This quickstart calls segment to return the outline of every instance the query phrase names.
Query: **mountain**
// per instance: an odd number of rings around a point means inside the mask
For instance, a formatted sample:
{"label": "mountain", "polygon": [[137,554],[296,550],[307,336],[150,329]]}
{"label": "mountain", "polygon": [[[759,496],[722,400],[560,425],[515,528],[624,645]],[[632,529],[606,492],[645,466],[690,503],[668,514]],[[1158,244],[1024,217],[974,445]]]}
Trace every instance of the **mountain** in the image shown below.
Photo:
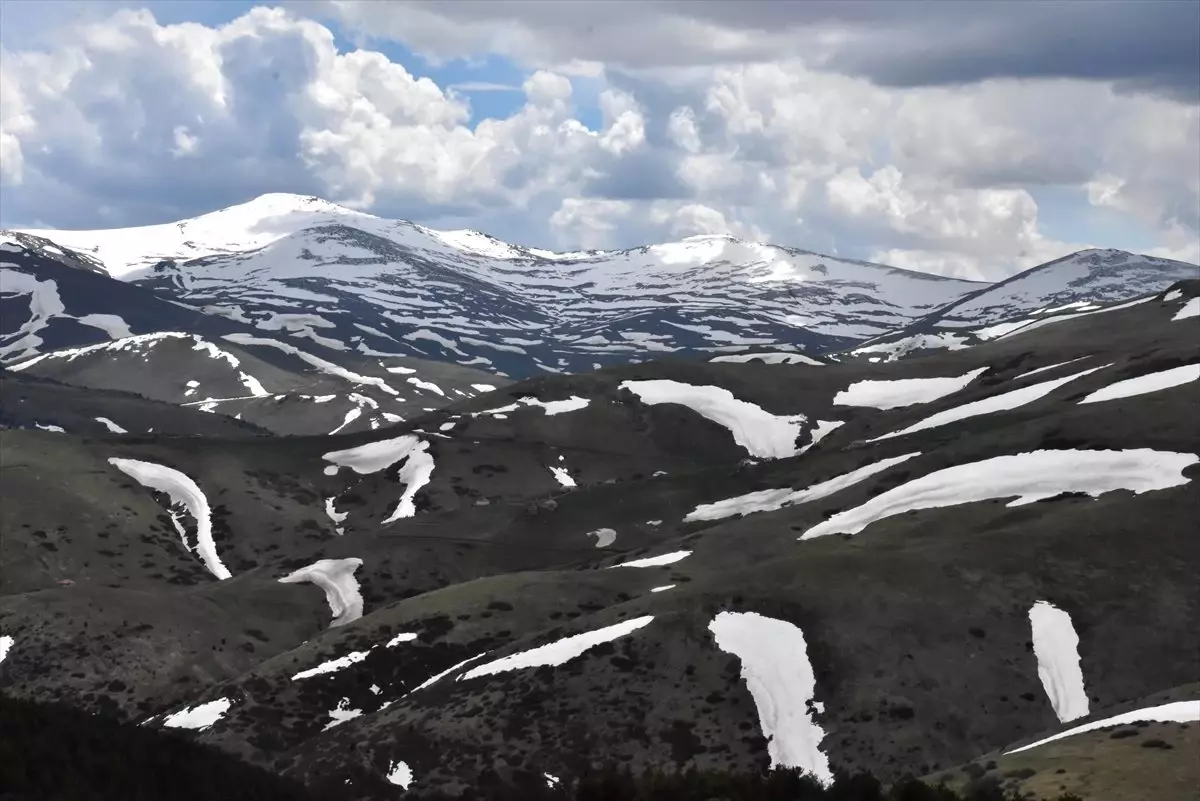
{"label": "mountain", "polygon": [[318,342],[283,341],[279,331],[265,331],[237,320],[210,314],[164,298],[143,286],[117,281],[97,269],[87,256],[19,234],[0,246],[0,358],[9,370],[77,386],[135,393],[145,398],[243,419],[279,434],[372,430],[416,416],[458,398],[473,397],[509,383],[506,379],[468,367],[386,354],[345,353]]}
{"label": "mountain", "polygon": [[[827,781],[836,770],[866,770],[889,782],[909,773],[937,777],[992,773],[1048,798],[1068,784],[1094,799],[1116,784],[1184,798],[1200,779],[1190,745],[1200,722],[1195,665],[1197,547],[1200,373],[1200,282],[1185,281],[1140,298],[970,346],[890,362],[672,359],[522,380],[377,430],[295,437],[235,431],[196,436],[99,434],[88,387],[39,395],[37,415],[65,421],[61,432],[29,427],[0,430],[5,469],[0,495],[0,691],[15,698],[61,703],[184,735],[311,788],[333,788],[361,799],[400,799],[406,790],[458,792],[522,774],[568,784],[599,764],[760,772],[772,765],[800,767]],[[247,373],[267,383],[266,359],[237,339],[223,339]],[[197,341],[165,335],[144,356]],[[153,404],[189,425],[194,409]],[[1144,722],[1136,754],[1120,739]],[[213,357],[222,371],[202,383],[240,380]]]}
{"label": "mountain", "polygon": [[893,360],[915,351],[960,348],[1008,335],[1051,317],[1103,310],[1105,305],[1161,290],[1179,281],[1200,279],[1200,267],[1187,263],[1111,250],[1092,249],[1079,252],[1028,270],[1003,281],[971,292],[907,326],[864,342],[851,350],[852,355]]}
{"label": "mountain", "polygon": [[386,220],[312,198],[275,194],[178,223],[120,230],[27,232],[99,261],[112,276],[150,288],[193,307],[340,350],[433,358],[520,377],[549,372],[577,372],[637,358],[704,355],[761,346],[826,350],[904,325],[982,285],[720,236],[703,236],[625,251],[558,253],[509,245],[473,231],[437,231],[404,221]]}
{"label": "mountain", "polygon": [[383,219],[311,197],[269,193],[243,204],[174,223],[116,230],[10,232],[9,237],[47,256],[67,257],[211,315],[223,316],[269,333],[359,355],[400,355],[449,362],[518,378],[548,373],[572,373],[649,358],[697,358],[758,348],[810,354],[847,348],[871,340],[918,334],[930,342],[955,342],[973,330],[1050,306],[1131,298],[1197,275],[1197,266],[1114,251],[1085,251],[1035,268],[996,285],[970,282],[722,236],[701,236],[628,250],[560,253],[508,244],[474,231],[438,231],[405,221]]}

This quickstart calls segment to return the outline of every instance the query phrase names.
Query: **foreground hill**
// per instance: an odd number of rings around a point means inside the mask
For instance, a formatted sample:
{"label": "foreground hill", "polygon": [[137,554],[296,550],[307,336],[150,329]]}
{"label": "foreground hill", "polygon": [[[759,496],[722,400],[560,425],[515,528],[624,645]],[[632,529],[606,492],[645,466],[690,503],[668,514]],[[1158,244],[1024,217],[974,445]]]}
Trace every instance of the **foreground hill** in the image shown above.
{"label": "foreground hill", "polygon": [[[273,193],[239,205],[175,223],[120,230],[10,232],[12,244],[92,272],[97,269],[208,314],[221,316],[306,348],[315,344],[342,356],[392,354],[442,361],[518,378],[557,373],[581,373],[601,366],[668,357],[697,358],[758,348],[813,353],[846,348],[900,331],[956,344],[965,333],[1049,307],[1130,299],[1197,274],[1196,266],[1115,251],[1085,251],[1033,269],[997,285],[963,281],[723,236],[701,236],[628,250],[559,253],[507,244],[473,231],[442,231],[353,211],[315,198]],[[156,329],[204,333],[189,327],[163,325]]]}
{"label": "foreground hill", "polygon": [[[314,787],[330,783],[364,798],[401,798],[405,789],[450,791],[531,772],[566,782],[609,760],[641,769],[691,767],[749,773],[789,765],[829,780],[835,770],[868,771],[888,782],[910,771],[938,775],[993,751],[1009,751],[1194,680],[1198,552],[1194,534],[1200,471],[1198,298],[1186,286],[1100,313],[1066,319],[973,347],[894,363],[811,364],[714,362],[645,363],[528,381],[454,403],[389,428],[335,436],[183,438],[21,430],[0,431],[7,469],[1,490],[0,691],[19,697],[63,702],[174,730]],[[1179,748],[1156,751],[1164,760],[1190,777],[1186,754]],[[1182,721],[1200,718],[1200,698],[1183,689]]]}

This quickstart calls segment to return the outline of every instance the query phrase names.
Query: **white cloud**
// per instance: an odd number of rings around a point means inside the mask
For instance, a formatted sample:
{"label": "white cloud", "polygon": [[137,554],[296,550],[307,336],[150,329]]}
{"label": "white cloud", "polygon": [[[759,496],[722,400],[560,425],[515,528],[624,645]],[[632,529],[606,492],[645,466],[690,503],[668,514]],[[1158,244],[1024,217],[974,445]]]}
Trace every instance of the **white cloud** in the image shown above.
{"label": "white cloud", "polygon": [[[1088,245],[1123,247],[1126,243],[1060,241],[1046,234],[1035,196],[1040,186],[1066,188],[1077,200],[1128,218],[1158,235],[1156,252],[1190,259],[1200,254],[1200,116],[1196,106],[1152,96],[1116,93],[1109,84],[1074,80],[989,81],[958,87],[882,88],[866,78],[818,70],[846,44],[828,24],[760,32],[723,20],[715,2],[689,20],[678,5],[659,4],[636,24],[599,4],[516,3],[496,0],[480,5],[337,3],[341,17],[439,56],[507,54],[529,67],[521,87],[483,80],[441,85],[368,48],[341,53],[323,23],[278,9],[258,8],[221,27],[158,24],[148,11],[126,11],[63,30],[47,50],[4,50],[0,82],[0,174],[5,178],[5,216],[62,225],[147,223],[204,211],[267,191],[315,193],[381,214],[478,229],[525,244],[570,248],[628,246],[699,234],[726,234],[821,250],[967,277],[997,277]],[[525,101],[506,117],[473,120],[468,92],[520,91]],[[577,40],[544,36],[581,27],[592,32]],[[582,122],[594,101],[599,118],[594,130]],[[655,36],[707,35],[691,44]],[[756,15],[793,4],[752,4]],[[513,23],[514,12],[537,17]],[[663,53],[646,57],[655,40]]]}

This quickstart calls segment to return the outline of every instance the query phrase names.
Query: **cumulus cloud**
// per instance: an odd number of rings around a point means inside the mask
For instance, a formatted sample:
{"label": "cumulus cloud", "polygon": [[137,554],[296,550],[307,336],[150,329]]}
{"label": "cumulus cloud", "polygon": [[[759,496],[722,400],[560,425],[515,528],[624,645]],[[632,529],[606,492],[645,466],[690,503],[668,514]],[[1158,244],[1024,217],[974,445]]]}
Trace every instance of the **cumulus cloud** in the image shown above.
{"label": "cumulus cloud", "polygon": [[[900,47],[961,21],[968,41],[987,42],[1000,12],[983,2],[978,19],[947,2],[901,12],[906,3],[737,3],[668,3],[627,4],[615,15],[603,4],[489,3],[388,4],[344,2],[255,9],[222,26],[160,24],[148,10],[128,10],[63,28],[44,48],[0,49],[0,210],[6,223],[45,221],[62,228],[130,225],[178,219],[273,191],[316,194],[379,214],[450,227],[472,227],[522,244],[569,249],[626,247],[695,235],[733,235],[971,278],[995,278],[1086,246],[1128,246],[1046,234],[1038,189],[1066,189],[1079,205],[1117,213],[1153,233],[1161,254],[1195,258],[1200,245],[1200,106],[1179,101],[1163,62],[1110,76],[1044,71],[1047,80],[1003,80],[1012,70],[999,63],[956,81],[936,76],[888,83],[866,66],[845,65],[849,45],[892,23]],[[521,85],[472,80],[443,86],[370,48],[342,50],[315,8],[439,58],[506,53],[526,67]],[[470,92],[507,91],[520,101],[507,116],[476,118]],[[1129,91],[1137,81],[1155,83],[1154,91]]]}

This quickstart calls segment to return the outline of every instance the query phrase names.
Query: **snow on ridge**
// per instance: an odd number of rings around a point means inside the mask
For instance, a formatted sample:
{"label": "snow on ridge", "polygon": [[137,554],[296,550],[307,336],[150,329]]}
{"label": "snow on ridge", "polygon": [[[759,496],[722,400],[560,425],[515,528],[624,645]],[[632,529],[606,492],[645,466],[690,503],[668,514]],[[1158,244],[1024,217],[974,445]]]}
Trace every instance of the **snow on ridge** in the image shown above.
{"label": "snow on ridge", "polygon": [[867,442],[876,442],[942,426],[981,415],[1011,410],[1038,400],[1064,385],[1077,379],[1113,365],[1108,364],[1074,373],[1067,376],[1034,384],[944,410],[921,420],[898,431],[888,433]]}
{"label": "snow on ridge", "polygon": [[165,718],[162,725],[167,728],[177,728],[200,731],[210,728],[222,718],[232,705],[231,699],[225,698],[220,698],[205,703],[183,709],[170,715]]}
{"label": "snow on ridge", "polygon": [[1200,700],[1187,700],[1168,703],[1153,707],[1140,709],[1083,724],[1023,746],[1003,752],[1006,755],[1018,753],[1058,740],[1090,731],[1142,722],[1200,722]]}
{"label": "snow on ridge", "polygon": [[720,650],[734,655],[741,661],[741,675],[755,703],[763,736],[767,739],[771,766],[799,768],[812,774],[825,786],[834,780],[827,755],[819,749],[825,735],[809,707],[814,705],[816,681],[803,631],[792,623],[751,612],[740,613],[724,611],[715,616],[708,626]]}
{"label": "snow on ridge", "polygon": [[344,625],[361,617],[363,613],[363,599],[354,573],[364,562],[359,558],[344,558],[342,559],[323,559],[301,568],[279,579],[279,583],[312,583],[324,590],[333,618],[330,624],[330,628]]}
{"label": "snow on ridge", "polygon": [[1089,701],[1085,686],[1078,650],[1079,639],[1069,613],[1045,601],[1039,600],[1032,605],[1028,613],[1031,625],[1033,648],[1042,685],[1059,721],[1063,723],[1089,715]]}
{"label": "snow on ridge", "polygon": [[931,402],[961,390],[989,368],[983,367],[955,377],[948,377],[858,381],[836,394],[833,400],[834,405],[867,407],[885,410]]}
{"label": "snow on ridge", "polygon": [[826,366],[825,363],[802,354],[790,352],[758,352],[754,353],[737,354],[717,356],[708,361],[715,363],[749,363],[758,361],[767,364],[801,364],[813,366]]}
{"label": "snow on ridge", "polygon": [[143,345],[152,346],[165,339],[171,338],[178,339],[193,337],[194,335],[181,332],[154,332],[73,348],[66,348],[41,354],[27,360],[7,366],[9,370],[20,371],[44,360],[64,358],[71,362],[79,356],[103,350],[114,351],[122,351],[139,347]]}
{"label": "snow on ridge", "polygon": [[1089,394],[1078,403],[1085,404],[1130,397],[1159,391],[1183,385],[1200,379],[1200,363],[1175,367],[1118,381]]}
{"label": "snow on ridge", "polygon": [[1006,506],[1014,507],[1053,497],[1065,492],[1080,492],[1096,497],[1107,492],[1124,489],[1138,494],[1185,485],[1191,480],[1182,475],[1183,470],[1200,461],[1195,454],[1161,451],[1143,448],[1122,450],[1041,450],[992,458],[954,466],[933,472],[882,493],[861,505],[841,512],[806,531],[799,539],[803,540],[831,534],[857,534],[875,521],[916,510],[957,505],[993,499],[1014,498]]}
{"label": "snow on ridge", "polygon": [[580,410],[587,407],[591,403],[589,399],[572,395],[568,400],[543,401],[531,396],[520,397],[516,403],[502,407],[471,414],[477,416],[482,414],[502,416],[519,409],[521,405],[542,408],[547,416],[555,415]]}
{"label": "snow on ridge", "polygon": [[745,516],[753,513],[775,511],[783,507],[811,501],[826,497],[858,483],[873,475],[920,455],[919,451],[881,460],[800,490],[789,488],[763,490],[699,506],[684,517],[684,521],[714,520],[735,516]]}
{"label": "snow on ridge", "polygon": [[381,378],[359,374],[316,356],[303,351],[288,343],[269,338],[259,337],[244,333],[232,333],[222,336],[225,340],[243,345],[259,345],[271,347],[297,357],[323,372],[343,379],[354,384],[362,384],[375,386],[391,395],[400,394]]}
{"label": "snow on ridge", "polygon": [[637,559],[610,566],[610,569],[624,567],[643,568],[664,566],[676,563],[691,555],[692,550],[681,550],[665,554]]}
{"label": "snow on ridge", "polygon": [[[211,526],[211,511],[206,497],[196,482],[180,471],[161,465],[144,461],[113,457],[107,461],[145,487],[168,494],[173,503],[182,504],[196,521],[197,527],[195,547],[208,570],[217,578],[223,580],[231,577],[231,573],[222,563],[217,553]],[[185,540],[184,545],[190,549]]]}
{"label": "snow on ridge", "polygon": [[755,404],[737,399],[730,391],[719,387],[692,385],[665,379],[622,381],[619,387],[634,393],[645,405],[678,404],[691,409],[702,416],[727,428],[735,439],[751,456],[773,459],[794,456],[799,452],[795,442],[807,418],[802,414],[783,416],[771,414]]}
{"label": "snow on ridge", "polygon": [[592,648],[627,635],[653,622],[654,616],[650,615],[624,621],[607,627],[566,637],[529,650],[509,655],[473,668],[455,679],[461,681],[513,670],[535,667],[561,665],[583,654]]}

